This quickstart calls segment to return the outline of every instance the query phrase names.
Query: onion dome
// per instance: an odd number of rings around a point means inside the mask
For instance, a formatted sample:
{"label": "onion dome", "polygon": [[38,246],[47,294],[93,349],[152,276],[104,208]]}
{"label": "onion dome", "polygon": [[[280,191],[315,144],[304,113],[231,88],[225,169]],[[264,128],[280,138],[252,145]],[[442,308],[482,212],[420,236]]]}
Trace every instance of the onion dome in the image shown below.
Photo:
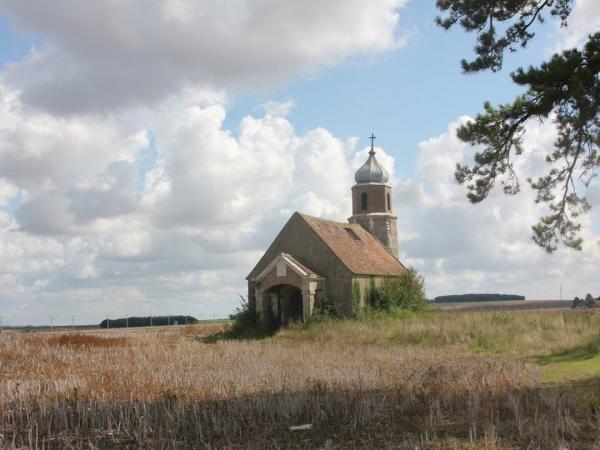
{"label": "onion dome", "polygon": [[384,184],[388,182],[389,178],[389,174],[377,160],[375,157],[375,151],[373,146],[374,136],[371,136],[371,149],[369,153],[369,157],[365,164],[359,168],[355,175],[355,180],[357,184],[366,183],[379,183]]}

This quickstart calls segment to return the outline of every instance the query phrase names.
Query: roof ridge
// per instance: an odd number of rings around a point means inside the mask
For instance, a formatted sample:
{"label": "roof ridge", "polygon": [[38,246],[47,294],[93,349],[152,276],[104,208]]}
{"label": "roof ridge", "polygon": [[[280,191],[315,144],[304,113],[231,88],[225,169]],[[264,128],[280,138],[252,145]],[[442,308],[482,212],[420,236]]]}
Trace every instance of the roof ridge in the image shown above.
{"label": "roof ridge", "polygon": [[314,216],[309,214],[299,212],[295,212],[299,215],[305,218],[307,217],[313,219],[330,222],[338,224],[345,225],[350,224],[347,222],[341,222],[331,219],[323,218],[318,216]]}
{"label": "roof ridge", "polygon": [[299,212],[295,212],[303,218],[308,218],[318,220],[316,221],[328,222],[332,223],[346,227],[358,228],[362,230],[364,230],[368,233],[371,234],[369,231],[364,229],[360,224],[356,223],[347,222],[343,222],[331,219],[324,218],[304,213]]}

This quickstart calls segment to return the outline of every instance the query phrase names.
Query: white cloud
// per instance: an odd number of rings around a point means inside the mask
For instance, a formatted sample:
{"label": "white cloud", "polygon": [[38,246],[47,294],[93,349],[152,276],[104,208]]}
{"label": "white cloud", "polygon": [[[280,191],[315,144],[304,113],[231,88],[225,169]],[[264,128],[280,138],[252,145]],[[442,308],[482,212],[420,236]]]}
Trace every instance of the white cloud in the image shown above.
{"label": "white cloud", "polygon": [[116,106],[143,104],[159,100],[187,86],[203,86],[212,88],[235,87],[264,89],[299,74],[335,64],[351,56],[376,53],[399,47],[405,40],[397,34],[398,10],[406,0],[350,0],[318,1],[270,0],[250,1],[140,0],[85,3],[73,0],[46,1],[42,0],[4,0],[0,8],[19,28],[42,35],[45,40],[44,48],[32,52],[25,60],[8,66],[3,76],[5,82],[21,89],[23,102],[61,113],[108,110]]}
{"label": "white cloud", "polygon": [[287,117],[292,110],[295,106],[295,102],[290,99],[282,102],[274,101],[267,101],[261,105],[266,114],[273,116],[283,117]]}
{"label": "white cloud", "polygon": [[239,140],[232,136],[230,132],[221,128],[225,115],[225,109],[218,104],[204,108],[194,106],[173,112],[156,132],[156,144],[163,156],[160,172],[164,175],[160,181],[151,178],[151,184],[160,183],[164,187],[162,195],[158,196],[151,192],[154,202],[151,206],[151,213],[158,224],[164,227],[181,226],[220,226],[243,221],[255,211],[260,203],[274,204],[288,188],[293,168],[293,147],[295,139],[291,125],[284,119],[268,115],[260,119],[246,117],[241,121]]}
{"label": "white cloud", "polygon": [[567,21],[567,27],[561,27],[557,24],[557,31],[554,37],[556,43],[553,50],[554,52],[562,50],[581,46],[585,41],[587,36],[600,30],[600,3],[596,0],[577,0],[573,10]]}
{"label": "white cloud", "polygon": [[[600,291],[600,283],[595,276],[595,266],[600,258],[600,236],[593,232],[592,216],[582,217],[582,235],[585,240],[584,251],[578,252],[562,248],[552,255],[548,255],[531,241],[531,227],[545,212],[542,205],[534,205],[534,195],[524,179],[545,170],[544,152],[552,145],[555,134],[551,123],[529,125],[525,144],[526,152],[516,166],[522,180],[522,192],[514,197],[504,196],[499,185],[481,204],[473,205],[466,200],[466,188],[455,183],[453,176],[455,163],[471,159],[473,150],[456,138],[456,128],[469,118],[463,117],[450,125],[445,133],[420,143],[417,174],[413,180],[404,180],[403,189],[395,195],[401,242],[401,257],[425,273],[429,295],[471,292],[495,292],[518,293],[533,298],[558,298],[558,287],[562,283],[566,297]],[[416,203],[412,197],[416,191],[421,199]],[[591,199],[596,208],[600,206]],[[410,237],[403,239],[404,233]]]}
{"label": "white cloud", "polygon": [[[6,319],[14,323],[47,322],[50,314],[67,323],[73,313],[82,321],[98,321],[108,315],[190,312],[197,316],[212,311],[222,316],[231,311],[245,290],[244,277],[294,210],[342,220],[350,216],[350,192],[354,171],[367,157],[368,148],[356,149],[356,137],[343,141],[321,127],[299,136],[282,108],[242,119],[236,134],[223,127],[226,110],[219,102],[168,102],[141,115],[153,126],[153,164],[140,172],[147,140],[136,138],[140,131],[125,125],[116,128],[97,118],[91,130],[103,130],[120,145],[133,142],[127,152],[116,151],[95,160],[85,179],[67,175],[83,164],[77,157],[63,160],[59,171],[54,164],[40,165],[34,175],[11,179],[15,189],[29,189],[13,214],[5,212],[0,215],[0,302]],[[577,253],[562,249],[550,257],[530,241],[531,227],[541,213],[527,189],[514,199],[497,192],[477,207],[466,202],[464,189],[453,182],[454,162],[469,159],[471,150],[455,138],[455,127],[469,119],[464,117],[449,125],[447,132],[422,142],[413,179],[399,179],[394,172],[394,158],[377,148],[377,156],[393,176],[395,212],[398,216],[402,259],[425,273],[429,295],[483,290],[522,293],[531,298],[556,297],[561,280],[567,297],[600,289],[593,275],[600,256],[599,236],[592,231],[592,216],[584,218],[585,251]],[[528,156],[519,166],[527,174],[538,168],[543,150],[554,139],[550,129],[533,127],[527,137]],[[48,121],[47,134],[56,137],[52,148],[70,148],[67,144],[79,141],[68,131],[71,120]],[[38,115],[18,109],[20,122],[36,121]],[[37,127],[27,128],[36,139]],[[31,137],[21,129],[23,142]]]}
{"label": "white cloud", "polygon": [[0,84],[0,169],[0,175],[14,185],[26,190],[50,189],[67,184],[71,186],[84,186],[104,169],[109,162],[118,160],[131,161],[135,160],[139,151],[148,144],[144,130],[128,130],[118,119],[109,117],[101,119],[83,116],[68,118],[58,118],[49,114],[33,112],[22,106],[14,92]]}
{"label": "white cloud", "polygon": [[0,84],[0,181],[0,204],[4,204],[19,194],[20,201],[17,206],[16,214],[21,228],[36,233],[51,233],[72,232],[99,218],[121,215],[136,208],[134,188],[138,174],[134,164],[140,151],[149,146],[145,131],[128,125],[113,117],[100,118],[84,117],[58,118],[49,114],[36,112],[23,107],[15,93]]}
{"label": "white cloud", "polygon": [[[3,172],[7,184],[25,191],[13,214],[5,214],[0,241],[6,250],[0,254],[9,275],[0,279],[0,302],[6,305],[8,321],[47,321],[49,314],[74,313],[82,320],[101,320],[106,310],[121,314],[136,312],[133,305],[152,313],[165,312],[170,304],[199,315],[209,305],[221,315],[231,311],[238,301],[237,294],[244,291],[244,277],[293,210],[343,219],[349,216],[351,169],[355,140],[341,141],[323,128],[298,135],[286,116],[288,107],[272,107],[259,117],[244,116],[235,135],[223,127],[225,108],[219,101],[180,97],[178,102],[170,98],[152,110],[131,111],[122,123],[110,118],[58,118],[24,109],[17,99],[4,113],[16,118],[4,131],[5,140],[23,143],[21,147],[1,146],[0,161],[23,158],[26,142],[35,141],[37,153],[29,158],[47,159],[48,163],[21,165],[34,171]],[[58,246],[59,255],[38,256],[35,249],[41,245]],[[141,122],[151,125],[152,145],[140,129],[129,124]],[[45,126],[19,126],[43,122]],[[147,151],[156,153],[146,162]]]}
{"label": "white cloud", "polygon": [[4,179],[0,178],[0,207],[5,205],[18,194],[18,188],[13,184]]}
{"label": "white cloud", "polygon": [[21,61],[6,65],[0,76],[0,198],[2,227],[0,237],[0,302],[8,320],[44,322],[49,314],[74,313],[82,320],[103,318],[104,312],[124,314],[136,305],[154,313],[192,304],[201,312],[207,303],[222,314],[231,311],[243,284],[243,278],[293,208],[343,219],[349,212],[349,163],[356,140],[341,141],[322,128],[298,135],[287,117],[294,105],[293,101],[263,103],[264,115],[244,117],[235,134],[223,127],[230,89],[265,89],[299,74],[309,74],[354,56],[372,55],[399,47],[405,40],[398,32],[399,9],[406,0],[308,2],[248,0],[195,2],[190,0],[105,2],[84,5],[75,1],[2,1],[0,10],[16,29],[41,36],[41,44]]}

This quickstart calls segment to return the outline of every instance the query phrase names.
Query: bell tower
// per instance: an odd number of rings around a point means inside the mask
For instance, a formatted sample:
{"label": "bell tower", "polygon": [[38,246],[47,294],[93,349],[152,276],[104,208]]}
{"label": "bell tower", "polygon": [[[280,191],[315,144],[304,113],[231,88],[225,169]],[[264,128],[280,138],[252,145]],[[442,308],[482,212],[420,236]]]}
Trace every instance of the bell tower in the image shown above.
{"label": "bell tower", "polygon": [[356,184],[352,188],[352,216],[348,219],[350,223],[356,223],[360,225],[380,240],[397,259],[398,257],[397,217],[393,215],[392,209],[391,186],[387,185],[390,176],[380,163],[376,160],[374,146],[375,135],[371,134],[371,148],[368,159],[358,170],[355,175]]}

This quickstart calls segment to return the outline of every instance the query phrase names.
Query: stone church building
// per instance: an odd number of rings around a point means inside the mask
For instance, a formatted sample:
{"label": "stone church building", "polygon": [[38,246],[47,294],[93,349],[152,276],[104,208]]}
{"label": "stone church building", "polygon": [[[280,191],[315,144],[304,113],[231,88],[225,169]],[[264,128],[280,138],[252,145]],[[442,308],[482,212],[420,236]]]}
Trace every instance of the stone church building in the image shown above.
{"label": "stone church building", "polygon": [[352,188],[352,215],[347,223],[323,219],[295,212],[248,276],[248,300],[262,323],[282,326],[293,320],[307,320],[325,299],[330,304],[335,304],[336,310],[343,315],[353,315],[357,300],[364,307],[364,294],[372,279],[378,284],[383,278],[401,276],[407,270],[398,259],[397,220],[392,211],[392,190],[388,183],[389,175],[377,160],[372,142],[368,159],[355,175],[356,184]]}

